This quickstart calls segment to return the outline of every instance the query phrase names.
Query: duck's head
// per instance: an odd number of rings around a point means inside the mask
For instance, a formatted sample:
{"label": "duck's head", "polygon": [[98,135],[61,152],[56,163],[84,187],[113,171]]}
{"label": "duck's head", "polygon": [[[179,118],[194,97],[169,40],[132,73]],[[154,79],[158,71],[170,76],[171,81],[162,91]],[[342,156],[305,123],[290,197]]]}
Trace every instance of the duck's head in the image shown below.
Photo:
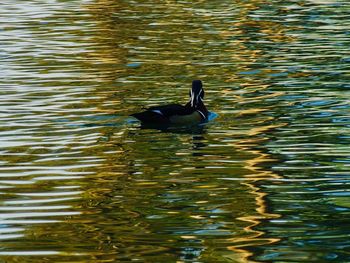
{"label": "duck's head", "polygon": [[204,97],[204,92],[202,82],[199,80],[193,80],[192,85],[192,87],[189,94],[190,95],[190,99],[189,103],[192,108],[197,108],[198,105],[201,104]]}

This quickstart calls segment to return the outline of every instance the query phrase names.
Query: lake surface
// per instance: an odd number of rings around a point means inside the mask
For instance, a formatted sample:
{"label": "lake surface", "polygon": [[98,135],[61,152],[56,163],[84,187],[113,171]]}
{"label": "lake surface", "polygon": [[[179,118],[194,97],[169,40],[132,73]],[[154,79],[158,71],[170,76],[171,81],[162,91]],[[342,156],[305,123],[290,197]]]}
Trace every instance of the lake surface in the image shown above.
{"label": "lake surface", "polygon": [[[270,4],[260,0],[240,1],[136,1],[98,0],[94,1],[34,0],[20,1],[2,0],[0,11],[0,194],[0,262],[256,262],[350,262],[350,4],[348,0],[277,0]],[[163,130],[140,128],[140,124],[128,115],[148,106],[172,102],[185,103],[192,79],[201,79],[205,86],[207,107],[218,116],[204,125]]]}

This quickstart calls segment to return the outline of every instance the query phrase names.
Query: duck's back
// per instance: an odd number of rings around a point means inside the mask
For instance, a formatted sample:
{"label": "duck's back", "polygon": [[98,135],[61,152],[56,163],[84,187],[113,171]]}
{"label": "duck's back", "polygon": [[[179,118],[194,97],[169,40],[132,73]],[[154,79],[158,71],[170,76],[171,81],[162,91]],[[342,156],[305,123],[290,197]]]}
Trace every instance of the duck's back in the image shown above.
{"label": "duck's back", "polygon": [[175,115],[186,115],[191,113],[194,111],[190,108],[177,104],[171,104],[167,105],[159,106],[154,106],[147,109],[147,111],[150,111],[157,112],[168,118]]}
{"label": "duck's back", "polygon": [[138,119],[142,122],[147,123],[169,123],[172,117],[180,115],[187,115],[192,113],[194,111],[189,108],[178,104],[171,104],[167,105],[159,106],[154,106],[149,108],[145,111],[138,113],[137,113],[130,115]]}

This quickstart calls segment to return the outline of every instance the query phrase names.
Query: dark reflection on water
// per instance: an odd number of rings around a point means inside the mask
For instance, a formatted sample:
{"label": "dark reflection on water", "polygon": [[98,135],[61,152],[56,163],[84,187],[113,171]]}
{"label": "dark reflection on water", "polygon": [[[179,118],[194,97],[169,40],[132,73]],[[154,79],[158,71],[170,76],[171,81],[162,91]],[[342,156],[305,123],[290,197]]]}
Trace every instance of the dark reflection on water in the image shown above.
{"label": "dark reflection on water", "polygon": [[[350,142],[349,93],[349,4],[345,1],[329,0],[275,1],[268,3],[259,0],[243,1],[165,1],[47,1],[31,0],[21,4],[5,0],[0,11],[0,54],[1,58],[0,103],[0,203],[0,257],[3,262],[117,262],[125,261],[168,262],[350,262],[348,224],[350,211],[349,192]],[[127,115],[146,106],[169,102],[185,103],[191,80],[203,79],[207,95],[206,104],[218,117],[202,126],[187,128],[144,129]]]}

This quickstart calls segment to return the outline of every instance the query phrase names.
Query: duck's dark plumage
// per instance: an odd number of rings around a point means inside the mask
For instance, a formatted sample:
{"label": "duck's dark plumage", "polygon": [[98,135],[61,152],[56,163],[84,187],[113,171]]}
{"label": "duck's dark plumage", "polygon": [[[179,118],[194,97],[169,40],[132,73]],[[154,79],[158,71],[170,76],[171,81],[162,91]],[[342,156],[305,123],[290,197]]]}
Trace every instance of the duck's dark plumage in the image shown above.
{"label": "duck's dark plumage", "polygon": [[185,124],[196,123],[201,122],[206,120],[208,116],[208,112],[202,100],[204,97],[204,91],[202,87],[202,82],[199,80],[194,80],[192,83],[192,88],[190,91],[190,100],[186,105],[172,104],[167,105],[155,106],[148,108],[144,111],[139,113],[135,113],[131,115],[139,120],[145,124]]}

